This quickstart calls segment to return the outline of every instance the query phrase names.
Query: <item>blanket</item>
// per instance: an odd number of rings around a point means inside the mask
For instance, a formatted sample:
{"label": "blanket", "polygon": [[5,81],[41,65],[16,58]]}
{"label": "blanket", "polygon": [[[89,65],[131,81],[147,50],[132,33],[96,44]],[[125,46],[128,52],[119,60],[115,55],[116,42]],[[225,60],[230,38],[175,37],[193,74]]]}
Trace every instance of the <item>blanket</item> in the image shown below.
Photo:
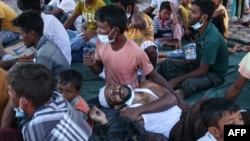
{"label": "blanket", "polygon": [[[192,96],[184,100],[188,102],[188,103],[193,104],[198,100],[203,97],[223,97],[225,93],[231,84],[235,81],[238,76],[238,64],[247,52],[237,52],[234,54],[230,54],[229,57],[229,67],[226,73],[225,81],[222,85],[218,87],[214,87],[209,89],[197,92]],[[79,72],[80,72],[83,77],[83,82],[82,86],[81,95],[86,101],[89,101],[94,98],[98,96],[99,89],[103,86],[105,85],[105,81],[96,74],[93,73],[90,69],[86,67],[81,63],[72,63],[71,68]],[[239,97],[237,98],[236,102],[239,103],[242,109],[246,109],[250,108],[250,102],[249,104],[250,96],[250,92],[249,94],[250,86],[250,82],[248,81]],[[228,45],[228,47],[232,47],[232,44],[239,44],[244,45],[248,43],[235,39],[227,39],[231,42]],[[174,48],[166,47],[162,47],[158,50],[163,52],[169,50],[173,49]],[[190,42],[183,40],[183,45],[184,45]]]}

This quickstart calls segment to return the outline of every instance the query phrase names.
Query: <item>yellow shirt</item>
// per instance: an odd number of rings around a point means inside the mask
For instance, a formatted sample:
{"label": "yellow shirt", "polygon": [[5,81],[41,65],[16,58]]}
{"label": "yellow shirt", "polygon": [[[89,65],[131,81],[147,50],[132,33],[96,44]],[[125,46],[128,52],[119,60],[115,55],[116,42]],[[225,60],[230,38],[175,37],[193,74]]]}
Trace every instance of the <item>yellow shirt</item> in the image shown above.
{"label": "yellow shirt", "polygon": [[184,18],[183,16],[182,18],[182,25],[184,25],[188,26],[189,24],[189,15],[191,12],[191,4],[188,4],[189,9],[186,8],[182,5],[179,6],[179,11],[180,9],[183,13]]}
{"label": "yellow shirt", "polygon": [[146,21],[146,29],[144,30],[142,30],[134,28],[130,28],[125,32],[125,36],[130,39],[135,41],[140,47],[142,43],[146,41],[154,41],[153,29],[153,25],[152,20],[149,16],[143,13],[142,14],[143,19]]}
{"label": "yellow shirt", "polygon": [[10,7],[4,3],[5,2],[0,1],[0,19],[2,19],[2,25],[1,29],[4,30],[9,30],[14,32],[18,32],[18,28],[13,26],[11,22],[11,21],[17,17],[17,15],[15,11]]}
{"label": "yellow shirt", "polygon": [[221,3],[219,6],[215,11],[218,11],[222,9],[224,10],[224,14],[223,18],[225,29],[225,31],[224,36],[227,37],[228,36],[228,32],[229,20],[228,14],[226,9]]}
{"label": "yellow shirt", "polygon": [[97,29],[97,25],[95,20],[94,17],[96,11],[103,6],[105,6],[106,5],[103,0],[93,0],[93,3],[91,7],[87,7],[86,3],[84,2],[82,2],[78,1],[75,8],[75,13],[79,15],[83,14],[82,15],[83,17],[87,23],[87,30],[92,30],[92,31]]}

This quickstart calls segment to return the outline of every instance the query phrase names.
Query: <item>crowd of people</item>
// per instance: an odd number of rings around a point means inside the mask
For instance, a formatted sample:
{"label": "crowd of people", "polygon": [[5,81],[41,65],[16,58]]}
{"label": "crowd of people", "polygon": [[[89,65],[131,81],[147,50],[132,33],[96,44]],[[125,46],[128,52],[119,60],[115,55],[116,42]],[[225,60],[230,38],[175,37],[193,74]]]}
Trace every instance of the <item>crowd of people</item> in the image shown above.
{"label": "crowd of people", "polygon": [[[238,51],[250,51],[248,46],[227,48],[228,24],[228,12],[221,0],[152,0],[150,5],[144,10],[140,11],[136,0],[113,0],[109,1],[97,0],[53,0],[49,1],[37,0],[17,0],[17,6],[22,12],[18,14],[6,4],[0,0],[0,35],[1,39],[0,48],[0,89],[1,93],[0,108],[0,140],[27,141],[53,140],[98,141],[129,141],[133,140],[146,141],[189,141],[193,140],[206,141],[224,141],[224,125],[238,125],[249,124],[250,118],[250,111],[242,111],[239,105],[235,101],[250,78],[250,57],[248,52],[239,64],[239,76],[226,92],[224,97],[209,98],[205,97],[200,99],[191,105],[184,100],[197,92],[222,85],[224,81],[229,62],[229,54]],[[79,72],[71,69],[71,65],[77,61],[105,80],[105,84],[99,91],[98,96],[91,101],[87,101],[81,96],[83,77]],[[23,42],[27,50],[20,56],[11,55],[3,49],[6,44],[19,39]],[[163,48],[169,46],[178,53],[184,54],[181,59],[164,52],[165,59],[160,61],[159,48]],[[192,42],[192,48],[181,45],[184,38]],[[195,54],[193,58],[189,58],[184,55]],[[156,15],[153,10],[157,10]]]}

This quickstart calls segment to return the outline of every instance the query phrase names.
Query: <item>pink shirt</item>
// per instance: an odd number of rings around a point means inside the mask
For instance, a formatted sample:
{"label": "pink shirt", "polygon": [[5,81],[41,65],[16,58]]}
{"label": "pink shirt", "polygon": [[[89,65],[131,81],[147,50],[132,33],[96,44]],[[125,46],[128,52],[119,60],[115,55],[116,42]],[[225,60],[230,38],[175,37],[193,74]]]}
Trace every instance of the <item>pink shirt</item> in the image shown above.
{"label": "pink shirt", "polygon": [[127,41],[123,47],[119,50],[115,51],[111,48],[111,44],[105,44],[101,43],[98,38],[96,48],[96,52],[95,56],[97,60],[101,61],[104,66],[105,70],[105,76],[106,84],[113,84],[130,85],[134,88],[138,87],[139,86],[138,79],[138,69],[141,69],[145,75],[149,74],[153,69],[153,67],[149,60],[149,59],[145,52],[133,41],[129,39],[127,39]]}
{"label": "pink shirt", "polygon": [[244,58],[243,58],[239,64],[239,69],[238,70],[240,74],[246,78],[250,79],[250,52],[246,54]]}

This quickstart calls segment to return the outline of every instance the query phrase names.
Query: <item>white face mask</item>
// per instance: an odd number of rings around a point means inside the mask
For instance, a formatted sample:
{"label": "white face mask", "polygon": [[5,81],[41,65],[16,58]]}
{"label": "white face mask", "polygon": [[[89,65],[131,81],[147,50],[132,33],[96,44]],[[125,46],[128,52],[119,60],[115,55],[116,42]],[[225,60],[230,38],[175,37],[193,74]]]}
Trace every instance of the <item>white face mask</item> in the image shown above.
{"label": "white face mask", "polygon": [[109,38],[109,34],[114,30],[112,29],[108,35],[105,35],[97,34],[100,41],[105,44],[112,43],[115,41],[115,40],[116,34],[113,39],[110,40]]}
{"label": "white face mask", "polygon": [[129,13],[126,13],[126,16],[128,20],[131,16],[131,13],[127,12]]}
{"label": "white face mask", "polygon": [[202,27],[203,23],[200,23],[203,21],[201,21],[203,19],[204,15],[202,16],[200,21],[193,25],[191,27],[195,30],[197,30]]}

